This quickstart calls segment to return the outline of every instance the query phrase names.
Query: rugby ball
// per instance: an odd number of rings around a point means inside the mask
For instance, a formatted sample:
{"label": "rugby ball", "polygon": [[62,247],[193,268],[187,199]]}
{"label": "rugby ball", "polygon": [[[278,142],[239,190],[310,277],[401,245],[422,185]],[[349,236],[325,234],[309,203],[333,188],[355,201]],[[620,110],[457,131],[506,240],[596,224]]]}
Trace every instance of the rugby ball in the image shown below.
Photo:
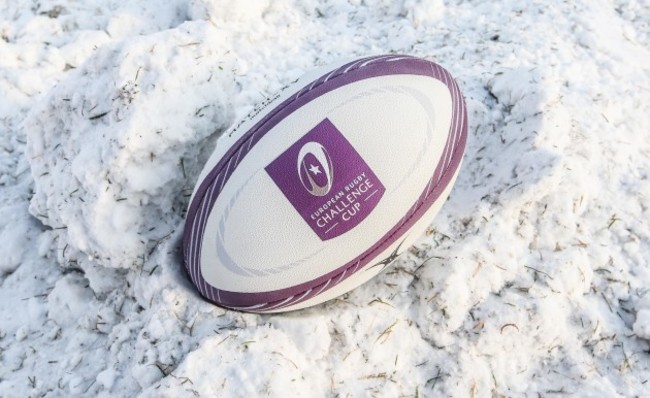
{"label": "rugby ball", "polygon": [[458,172],[466,141],[467,127],[466,107],[458,86],[450,74],[436,63],[405,55],[384,55],[338,63],[306,75],[264,102],[222,136],[200,175],[187,212],[183,243],[185,266],[191,280],[203,297],[220,306],[249,312],[280,312],[311,306],[336,297],[362,284],[380,272],[424,233],[448,195]]}

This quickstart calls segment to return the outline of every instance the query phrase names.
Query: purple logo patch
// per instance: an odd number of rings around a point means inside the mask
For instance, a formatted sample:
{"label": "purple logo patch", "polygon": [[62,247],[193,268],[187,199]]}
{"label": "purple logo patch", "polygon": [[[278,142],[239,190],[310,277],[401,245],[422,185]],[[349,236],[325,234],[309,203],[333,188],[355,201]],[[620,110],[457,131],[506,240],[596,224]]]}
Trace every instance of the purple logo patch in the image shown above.
{"label": "purple logo patch", "polygon": [[273,161],[265,169],[289,201],[321,240],[327,240],[339,236],[355,227],[365,219],[377,205],[385,191],[385,187],[366,163],[338,129],[328,119],[324,119]]}

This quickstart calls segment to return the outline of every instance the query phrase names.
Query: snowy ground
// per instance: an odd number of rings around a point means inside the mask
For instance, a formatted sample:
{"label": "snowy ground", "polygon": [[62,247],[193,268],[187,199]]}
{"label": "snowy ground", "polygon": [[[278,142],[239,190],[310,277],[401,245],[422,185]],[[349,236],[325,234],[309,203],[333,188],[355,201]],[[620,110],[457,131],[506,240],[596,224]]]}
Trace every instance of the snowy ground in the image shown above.
{"label": "snowy ground", "polygon": [[[177,0],[165,2],[103,0],[4,0],[0,7],[0,397],[123,396],[421,397],[426,396],[650,396],[650,35],[650,3],[646,0],[513,1],[393,1],[385,0],[275,1]],[[197,174],[219,135],[265,97],[314,66],[341,58],[389,52],[408,53],[437,61],[449,69],[464,90],[470,114],[470,133],[463,167],[454,191],[425,238],[378,278],[333,302],[290,314],[261,316],[227,311],[201,301],[185,277],[178,249],[185,208]]]}

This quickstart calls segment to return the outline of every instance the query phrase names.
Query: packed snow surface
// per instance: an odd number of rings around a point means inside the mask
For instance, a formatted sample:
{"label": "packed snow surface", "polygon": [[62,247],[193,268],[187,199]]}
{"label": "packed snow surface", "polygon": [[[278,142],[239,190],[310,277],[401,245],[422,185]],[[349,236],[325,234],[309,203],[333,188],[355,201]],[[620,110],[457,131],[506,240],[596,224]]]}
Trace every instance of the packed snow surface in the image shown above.
{"label": "packed snow surface", "polygon": [[[286,397],[563,396],[650,396],[650,12],[648,0],[504,1],[277,0],[271,1],[179,0],[164,2],[101,0],[0,1],[0,366],[0,396]],[[468,146],[455,189],[426,235],[380,276],[340,298],[310,309],[279,315],[254,315],[225,310],[202,301],[185,275],[179,250],[184,213],[198,174],[220,135],[261,101],[308,70],[336,60],[384,53],[410,53],[442,64],[457,78],[466,98],[470,120]]]}

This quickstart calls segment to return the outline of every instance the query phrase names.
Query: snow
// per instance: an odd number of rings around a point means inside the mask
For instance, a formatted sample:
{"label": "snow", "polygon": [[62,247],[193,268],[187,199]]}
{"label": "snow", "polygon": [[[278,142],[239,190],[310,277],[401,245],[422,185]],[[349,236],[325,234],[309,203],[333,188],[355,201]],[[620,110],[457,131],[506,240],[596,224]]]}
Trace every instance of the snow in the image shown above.
{"label": "snow", "polygon": [[[94,0],[85,2],[20,0],[0,4],[0,318],[0,396],[379,396],[552,396],[560,394],[590,396],[645,396],[650,378],[650,146],[647,133],[650,116],[650,5],[647,1],[499,2],[351,0],[234,2],[214,0],[177,0],[169,2]],[[185,209],[198,174],[219,136],[266,97],[314,67],[340,59],[389,52],[407,53],[440,62],[457,78],[467,101],[470,119],[468,147],[455,189],[425,236],[382,275],[338,299],[310,309],[279,315],[253,315],[224,310],[202,301],[184,274],[179,248]]]}

